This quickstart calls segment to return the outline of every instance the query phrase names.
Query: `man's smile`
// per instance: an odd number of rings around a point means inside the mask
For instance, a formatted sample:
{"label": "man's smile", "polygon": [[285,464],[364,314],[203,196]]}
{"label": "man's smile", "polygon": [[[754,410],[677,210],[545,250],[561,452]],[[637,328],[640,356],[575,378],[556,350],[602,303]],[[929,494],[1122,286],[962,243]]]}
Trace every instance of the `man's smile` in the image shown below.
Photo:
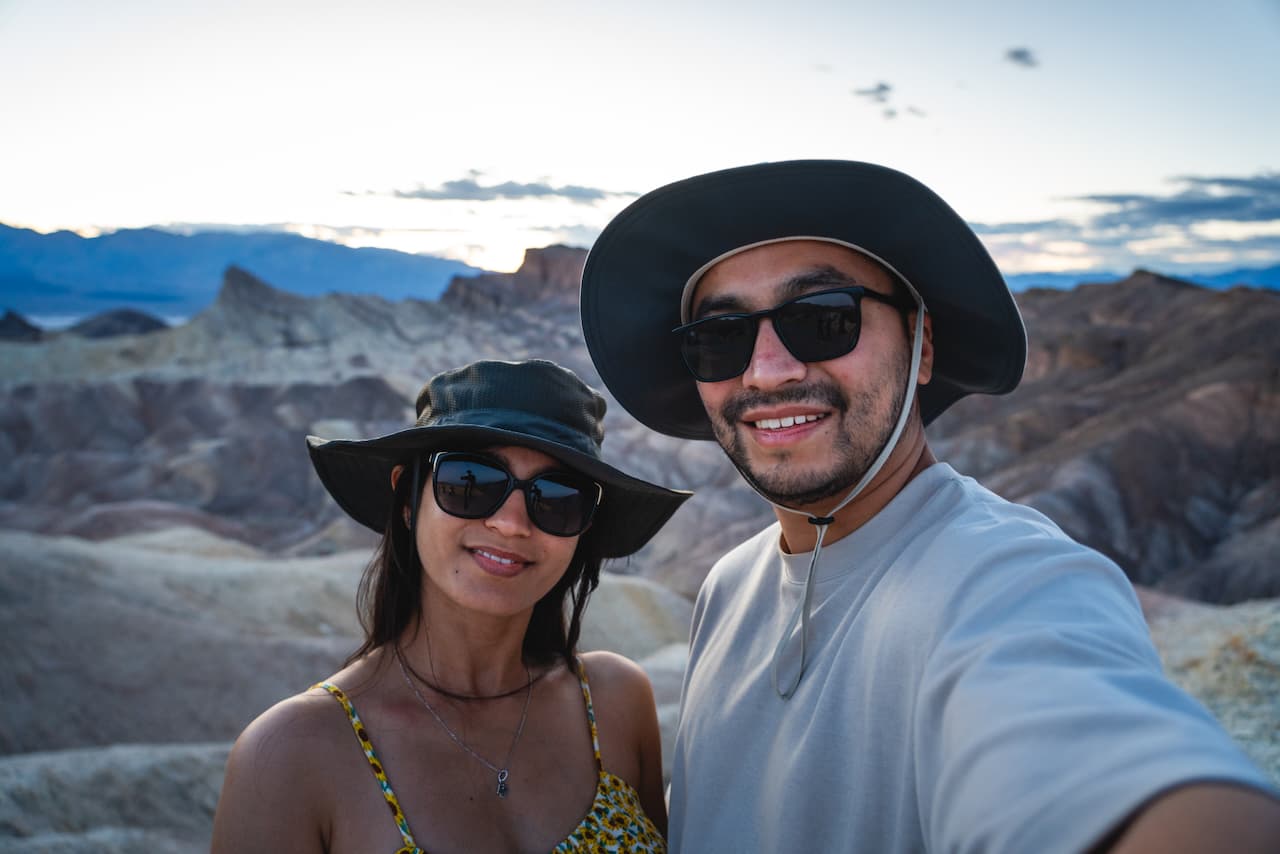
{"label": "man's smile", "polygon": [[752,421],[747,421],[747,423],[759,430],[777,430],[811,422],[815,422],[823,418],[827,417],[827,413],[817,413],[815,414],[806,414],[790,415],[773,418],[763,418]]}

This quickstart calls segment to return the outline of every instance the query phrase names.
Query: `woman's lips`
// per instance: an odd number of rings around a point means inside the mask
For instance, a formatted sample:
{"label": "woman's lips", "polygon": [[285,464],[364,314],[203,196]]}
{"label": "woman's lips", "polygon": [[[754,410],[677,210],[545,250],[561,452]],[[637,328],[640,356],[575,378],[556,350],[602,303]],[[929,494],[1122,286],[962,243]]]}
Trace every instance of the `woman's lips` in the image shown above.
{"label": "woman's lips", "polygon": [[521,555],[486,546],[477,546],[468,549],[476,563],[487,573],[504,577],[514,576],[524,570],[531,563]]}

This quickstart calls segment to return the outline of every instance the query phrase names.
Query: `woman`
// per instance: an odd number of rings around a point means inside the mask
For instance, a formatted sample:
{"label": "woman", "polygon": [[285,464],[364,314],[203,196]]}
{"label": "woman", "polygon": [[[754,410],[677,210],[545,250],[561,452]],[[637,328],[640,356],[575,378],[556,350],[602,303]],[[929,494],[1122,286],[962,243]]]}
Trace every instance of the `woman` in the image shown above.
{"label": "woman", "polygon": [[346,512],[384,536],[362,582],[360,597],[366,639],[343,669],[310,690],[280,702],[248,726],[232,750],[214,825],[213,852],[344,852],[642,851],[665,850],[660,739],[651,688],[641,668],[616,654],[575,652],[582,613],[604,557],[621,557],[640,549],[688,496],[627,476],[599,458],[605,401],[572,373],[550,362],[479,362],[432,378],[418,396],[416,426],[383,437],[348,441],[307,440],[320,480]]}

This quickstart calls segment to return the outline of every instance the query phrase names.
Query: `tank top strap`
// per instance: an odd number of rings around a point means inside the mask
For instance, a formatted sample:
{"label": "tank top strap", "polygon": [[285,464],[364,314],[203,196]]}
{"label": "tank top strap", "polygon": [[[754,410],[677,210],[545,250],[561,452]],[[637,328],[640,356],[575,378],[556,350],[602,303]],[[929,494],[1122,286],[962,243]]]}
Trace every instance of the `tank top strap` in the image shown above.
{"label": "tank top strap", "polygon": [[[391,787],[389,780],[375,751],[364,725],[347,695],[337,686],[329,682],[323,682],[311,687],[320,687],[327,691],[342,705],[385,799],[391,810],[405,846],[396,854],[408,854],[420,851],[413,838],[406,818]],[[594,737],[594,723],[592,727]]]}
{"label": "tank top strap", "polygon": [[590,689],[586,673],[585,666],[580,657],[575,657],[581,690],[585,701],[586,713],[598,773],[603,773],[603,766],[598,737],[598,733]]}

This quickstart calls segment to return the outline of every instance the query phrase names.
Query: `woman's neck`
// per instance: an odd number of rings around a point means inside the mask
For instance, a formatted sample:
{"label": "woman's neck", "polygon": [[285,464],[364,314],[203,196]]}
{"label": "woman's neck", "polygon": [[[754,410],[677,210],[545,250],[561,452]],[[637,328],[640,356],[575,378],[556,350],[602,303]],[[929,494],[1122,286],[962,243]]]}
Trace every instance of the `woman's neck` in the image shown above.
{"label": "woman's neck", "polygon": [[412,672],[442,693],[476,697],[498,695],[525,685],[530,675],[523,657],[523,642],[530,614],[509,618],[496,618],[457,614],[445,609],[428,607],[425,602],[418,624],[404,634],[398,641],[399,654]]}

